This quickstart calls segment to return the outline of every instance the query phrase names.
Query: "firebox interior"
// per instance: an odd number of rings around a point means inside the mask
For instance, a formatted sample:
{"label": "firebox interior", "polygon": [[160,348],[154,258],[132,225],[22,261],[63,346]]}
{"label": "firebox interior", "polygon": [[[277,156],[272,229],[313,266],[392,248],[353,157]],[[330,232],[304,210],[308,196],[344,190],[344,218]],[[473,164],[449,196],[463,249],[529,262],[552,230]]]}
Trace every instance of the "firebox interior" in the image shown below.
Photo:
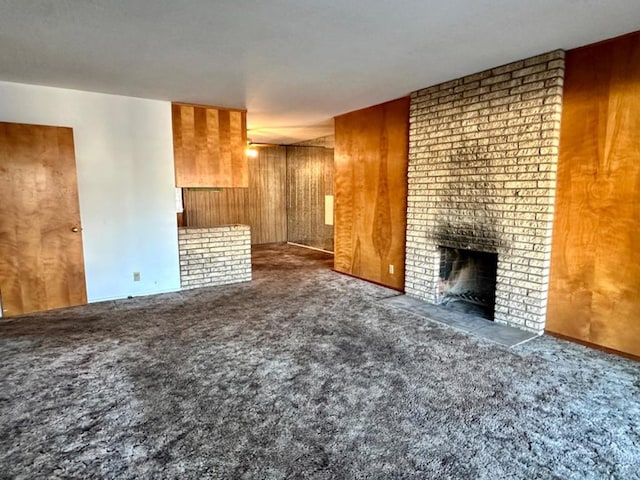
{"label": "firebox interior", "polygon": [[490,320],[494,318],[496,290],[497,264],[498,257],[496,253],[483,252],[440,246],[440,267],[438,297],[438,303],[459,311],[480,316]]}

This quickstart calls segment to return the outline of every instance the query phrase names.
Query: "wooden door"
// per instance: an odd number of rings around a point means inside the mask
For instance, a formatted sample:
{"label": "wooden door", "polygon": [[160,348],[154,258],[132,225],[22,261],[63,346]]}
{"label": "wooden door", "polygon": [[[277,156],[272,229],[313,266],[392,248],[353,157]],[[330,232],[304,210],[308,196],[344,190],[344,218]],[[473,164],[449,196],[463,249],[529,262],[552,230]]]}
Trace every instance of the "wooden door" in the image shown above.
{"label": "wooden door", "polygon": [[640,32],[610,41],[569,51],[566,58],[566,70],[552,253],[547,326],[548,331],[635,355],[640,355]]}
{"label": "wooden door", "polygon": [[86,291],[73,136],[72,128],[6,123],[0,122],[0,291],[3,315],[14,315],[86,303]]}

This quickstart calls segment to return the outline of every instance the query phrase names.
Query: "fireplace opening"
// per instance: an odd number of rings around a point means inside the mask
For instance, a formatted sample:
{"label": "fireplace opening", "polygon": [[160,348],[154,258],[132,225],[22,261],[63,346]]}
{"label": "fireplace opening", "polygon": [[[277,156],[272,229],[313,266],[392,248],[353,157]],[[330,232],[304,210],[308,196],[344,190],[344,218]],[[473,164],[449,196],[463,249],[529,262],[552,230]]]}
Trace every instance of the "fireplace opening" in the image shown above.
{"label": "fireplace opening", "polygon": [[440,271],[437,303],[458,311],[465,313],[477,315],[490,320],[494,320],[497,265],[497,253],[492,253],[475,251],[445,247],[440,246]]}

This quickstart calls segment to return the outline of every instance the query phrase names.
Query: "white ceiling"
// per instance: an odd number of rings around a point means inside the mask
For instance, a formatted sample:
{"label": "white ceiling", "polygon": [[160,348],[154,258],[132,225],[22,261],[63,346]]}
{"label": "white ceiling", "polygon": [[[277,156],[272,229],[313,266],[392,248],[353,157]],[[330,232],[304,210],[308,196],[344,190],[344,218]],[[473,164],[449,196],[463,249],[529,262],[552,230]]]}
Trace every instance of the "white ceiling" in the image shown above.
{"label": "white ceiling", "polygon": [[290,143],[332,133],[332,116],[406,95],[411,91],[557,48],[572,48],[640,29],[640,0],[216,0],[0,0],[0,80],[39,84],[149,98],[247,108],[251,139],[258,142]]}

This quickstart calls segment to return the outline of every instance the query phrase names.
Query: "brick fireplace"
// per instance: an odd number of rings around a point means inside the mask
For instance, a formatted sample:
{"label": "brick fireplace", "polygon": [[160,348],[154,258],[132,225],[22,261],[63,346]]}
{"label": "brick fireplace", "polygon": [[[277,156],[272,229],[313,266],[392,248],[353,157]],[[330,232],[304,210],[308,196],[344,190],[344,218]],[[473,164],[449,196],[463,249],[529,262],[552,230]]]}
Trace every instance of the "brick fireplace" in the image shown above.
{"label": "brick fireplace", "polygon": [[545,325],[554,201],[564,70],[564,51],[554,51],[414,92],[411,96],[405,288],[406,294],[433,303],[442,301],[441,261],[443,253],[449,249],[480,252],[497,256],[494,321],[542,334]]}

